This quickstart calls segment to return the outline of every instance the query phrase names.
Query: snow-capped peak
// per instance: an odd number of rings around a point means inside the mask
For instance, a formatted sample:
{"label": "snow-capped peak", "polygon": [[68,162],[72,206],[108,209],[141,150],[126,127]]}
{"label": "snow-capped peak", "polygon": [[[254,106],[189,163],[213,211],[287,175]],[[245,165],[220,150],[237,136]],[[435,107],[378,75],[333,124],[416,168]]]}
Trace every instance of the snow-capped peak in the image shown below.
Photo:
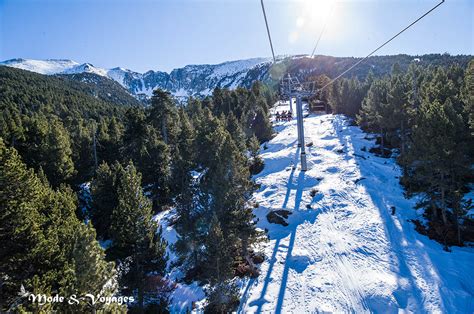
{"label": "snow-capped peak", "polygon": [[66,74],[87,73],[93,73],[102,76],[107,76],[107,70],[100,68],[98,68],[89,63],[85,63],[65,70],[60,74]]}
{"label": "snow-capped peak", "polygon": [[48,75],[60,73],[67,70],[79,65],[80,64],[72,60],[62,59],[57,59],[39,60],[16,58],[18,59],[12,59],[1,62],[0,61],[0,65],[4,65],[21,69]]}

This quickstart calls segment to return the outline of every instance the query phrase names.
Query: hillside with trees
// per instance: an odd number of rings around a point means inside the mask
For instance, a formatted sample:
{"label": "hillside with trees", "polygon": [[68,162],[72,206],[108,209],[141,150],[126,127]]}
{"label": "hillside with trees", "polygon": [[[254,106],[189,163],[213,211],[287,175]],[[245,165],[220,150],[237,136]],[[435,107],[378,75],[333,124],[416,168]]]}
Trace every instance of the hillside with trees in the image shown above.
{"label": "hillside with trees", "polygon": [[[250,246],[261,238],[252,222],[253,216],[249,200],[256,187],[251,178],[251,169],[255,172],[255,162],[262,166],[257,154],[259,143],[269,140],[273,133],[268,111],[275,98],[272,91],[257,81],[251,89],[215,90],[213,96],[202,100],[189,99],[187,106],[179,106],[167,91],[155,90],[148,108],[110,102],[90,95],[87,85],[80,83],[72,89],[72,82],[62,78],[45,76],[21,70],[0,67],[0,104],[3,114],[0,122],[1,150],[1,237],[5,247],[0,274],[3,279],[1,309],[50,310],[67,311],[65,304],[52,304],[47,308],[36,308],[27,301],[28,293],[55,293],[71,291],[90,291],[110,295],[119,292],[136,297],[136,310],[168,308],[166,289],[157,295],[156,290],[165,274],[167,261],[166,245],[151,216],[173,205],[179,213],[175,228],[184,236],[176,246],[188,278],[212,284],[210,292],[216,299],[215,307],[222,308],[220,293],[227,293],[226,284],[234,275],[237,266],[247,262]],[[90,192],[90,197],[83,198],[85,189]],[[19,290],[26,292],[18,297]]]}

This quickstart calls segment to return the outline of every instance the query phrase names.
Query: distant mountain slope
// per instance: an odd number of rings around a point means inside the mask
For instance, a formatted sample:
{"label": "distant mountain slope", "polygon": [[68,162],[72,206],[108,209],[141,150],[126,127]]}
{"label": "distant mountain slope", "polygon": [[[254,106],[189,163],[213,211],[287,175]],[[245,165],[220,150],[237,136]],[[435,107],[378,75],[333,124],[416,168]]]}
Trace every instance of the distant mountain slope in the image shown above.
{"label": "distant mountain slope", "polygon": [[[351,57],[316,56],[312,59],[306,56],[279,57],[276,65],[272,65],[270,58],[258,58],[225,62],[220,64],[190,65],[173,70],[169,73],[161,71],[150,71],[141,73],[118,67],[109,70],[96,67],[89,63],[80,64],[70,60],[38,60],[16,59],[8,60],[0,63],[1,64],[44,74],[66,74],[93,73],[116,81],[138,99],[150,98],[152,91],[157,88],[168,90],[178,98],[186,98],[190,96],[209,96],[216,87],[233,89],[239,86],[250,87],[253,82],[257,80],[273,83],[282,75],[289,73],[302,79],[312,75],[319,75],[324,74],[330,77],[334,77],[348,68],[360,59]],[[393,64],[397,62],[404,71],[413,62],[417,62],[423,65],[446,65],[457,64],[464,68],[473,56],[451,56],[447,54],[432,54],[419,56],[401,55],[370,57],[353,70],[347,73],[345,77],[355,76],[362,80],[371,70],[375,76],[381,76],[389,73]]]}
{"label": "distant mountain slope", "polygon": [[92,73],[83,72],[85,73],[69,74],[61,74],[56,76],[69,81],[76,81],[81,82],[81,91],[105,101],[120,105],[129,106],[139,106],[144,105],[134,97],[123,87],[117,82],[109,78]]}
{"label": "distant mountain slope", "polygon": [[[175,97],[203,96],[210,95],[215,87],[234,88],[238,86],[247,85],[256,80],[264,78],[269,66],[268,59],[260,58],[232,61],[214,65],[190,65],[174,70],[169,73],[158,71],[149,71],[143,74],[119,67],[108,70],[96,67],[89,63],[80,64],[70,60],[44,60],[14,59],[5,61],[0,64],[43,74],[68,74],[91,73],[106,77],[117,82],[125,88],[133,95],[140,99],[150,97],[154,89],[159,88],[170,91]],[[254,72],[250,71],[262,63],[267,65],[266,69]]]}
{"label": "distant mountain slope", "polygon": [[[127,100],[117,99],[121,94],[118,92],[112,97],[108,99],[107,90],[113,90],[109,86],[101,88],[100,83],[92,88],[91,83],[87,83],[75,80],[68,76],[47,76],[19,69],[12,68],[4,66],[0,66],[0,107],[3,114],[7,111],[14,112],[43,112],[52,113],[63,118],[68,116],[72,117],[97,118],[114,114],[125,111],[124,109],[132,105],[142,105],[130,95]],[[123,89],[122,93],[126,93]]]}
{"label": "distant mountain slope", "polygon": [[70,60],[53,59],[43,60],[36,60],[17,58],[18,59],[13,59],[2,62],[0,64],[12,67],[30,71],[42,74],[46,74],[48,75],[60,73],[73,68],[79,65],[77,62]]}

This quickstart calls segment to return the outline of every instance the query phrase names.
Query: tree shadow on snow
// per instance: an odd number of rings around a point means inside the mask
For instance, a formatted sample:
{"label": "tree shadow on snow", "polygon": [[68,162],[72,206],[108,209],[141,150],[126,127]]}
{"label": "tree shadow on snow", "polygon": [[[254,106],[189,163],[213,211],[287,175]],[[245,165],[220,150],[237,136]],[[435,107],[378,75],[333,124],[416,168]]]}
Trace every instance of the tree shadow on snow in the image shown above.
{"label": "tree shadow on snow", "polygon": [[[398,312],[399,308],[417,312],[429,312],[434,309],[425,307],[427,298],[431,298],[441,310],[446,311],[446,301],[451,302],[441,297],[440,288],[449,290],[453,283],[443,282],[440,274],[449,270],[445,269],[440,270],[433,260],[439,258],[440,254],[450,254],[443,251],[440,245],[424,236],[417,234],[412,224],[404,219],[414,214],[413,202],[403,198],[403,190],[396,177],[401,174],[394,160],[377,157],[360,150],[366,145],[371,143],[365,140],[358,142],[351,140],[358,134],[357,128],[348,126],[348,122],[339,115],[333,121],[333,125],[341,144],[345,147],[345,161],[354,160],[363,180],[355,180],[353,188],[363,188],[373,204],[378,209],[383,225],[386,238],[390,246],[389,256],[392,260],[391,265],[395,265],[396,269],[391,269],[397,276],[397,287],[392,294],[397,303],[389,307],[386,301],[374,299],[365,300],[371,311]],[[426,280],[425,284],[417,282],[416,277]],[[396,207],[396,215],[391,215],[392,206]],[[466,291],[466,295],[472,295],[472,291]],[[469,306],[469,301],[466,300],[466,310]],[[431,248],[439,246],[439,251]],[[429,291],[425,294],[422,289]],[[450,260],[454,257],[446,257]],[[453,303],[450,307],[456,307]],[[349,153],[349,148],[353,149]],[[365,159],[360,157],[365,155]]]}
{"label": "tree shadow on snow", "polygon": [[[293,167],[287,181],[287,191],[282,205],[280,209],[287,209],[292,193],[295,193],[294,199],[295,203],[288,220],[289,225],[285,227],[283,226],[274,226],[278,230],[273,230],[270,235],[272,240],[276,240],[271,257],[269,260],[269,267],[263,280],[264,284],[258,299],[253,301],[249,304],[250,307],[257,306],[255,313],[261,313],[264,304],[270,301],[265,298],[267,292],[268,286],[271,281],[271,275],[277,261],[277,255],[280,249],[287,246],[281,244],[282,240],[290,236],[287,248],[286,256],[284,259],[284,268],[278,296],[277,306],[274,312],[281,313],[288,277],[289,269],[294,268],[297,272],[302,272],[306,266],[299,267],[305,261],[295,262],[292,258],[292,252],[295,242],[297,229],[300,224],[305,222],[314,223],[318,212],[311,209],[301,208],[303,192],[307,190],[315,185],[315,181],[305,178],[305,172],[299,171],[297,179],[294,177],[296,172],[299,158],[300,148],[297,148],[293,162]],[[248,298],[247,293],[258,278],[249,281],[241,300],[241,307]],[[242,307],[238,310],[242,313]]]}

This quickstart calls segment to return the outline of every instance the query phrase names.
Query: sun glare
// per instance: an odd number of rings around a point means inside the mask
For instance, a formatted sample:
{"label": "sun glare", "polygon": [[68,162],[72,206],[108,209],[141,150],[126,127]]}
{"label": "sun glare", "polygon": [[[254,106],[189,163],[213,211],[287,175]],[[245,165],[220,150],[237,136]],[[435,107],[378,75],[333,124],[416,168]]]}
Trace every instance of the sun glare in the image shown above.
{"label": "sun glare", "polygon": [[327,19],[331,13],[335,5],[335,1],[331,0],[301,0],[301,10],[304,15],[312,21],[314,20],[319,21],[323,21]]}
{"label": "sun glare", "polygon": [[331,34],[335,33],[330,29],[336,25],[337,17],[337,12],[338,10],[336,0],[294,0],[294,6],[297,16],[294,29],[290,32],[288,40],[292,44],[296,42],[297,40],[309,37],[316,37],[325,25],[326,24],[325,34]]}

